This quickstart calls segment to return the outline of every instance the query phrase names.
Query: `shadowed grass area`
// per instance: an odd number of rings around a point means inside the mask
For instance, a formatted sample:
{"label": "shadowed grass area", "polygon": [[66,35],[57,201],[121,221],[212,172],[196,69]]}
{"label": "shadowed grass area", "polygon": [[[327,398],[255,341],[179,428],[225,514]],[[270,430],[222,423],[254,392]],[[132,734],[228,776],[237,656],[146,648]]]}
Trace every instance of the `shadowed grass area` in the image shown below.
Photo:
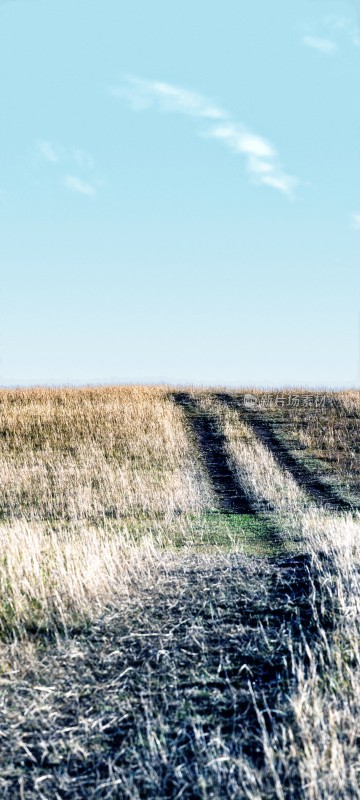
{"label": "shadowed grass area", "polygon": [[[180,555],[141,586],[141,592],[105,613],[92,627],[39,654],[39,660],[17,682],[0,708],[0,727],[7,730],[7,737],[0,739],[0,751],[4,765],[0,777],[0,787],[4,800],[16,799],[20,785],[26,798],[36,799],[38,787],[46,800],[85,800],[89,798],[139,800],[225,798],[229,800],[242,797],[257,800],[256,783],[263,786],[262,800],[274,798],[274,779],[264,757],[261,720],[272,737],[274,708],[290,726],[294,715],[284,696],[288,689],[292,652],[291,632],[303,624],[308,636],[314,635],[309,587],[311,561],[308,557],[280,559],[278,563],[236,555]],[[298,781],[297,763],[292,759],[278,768],[285,782],[292,786]],[[302,651],[301,637],[296,646]]]}

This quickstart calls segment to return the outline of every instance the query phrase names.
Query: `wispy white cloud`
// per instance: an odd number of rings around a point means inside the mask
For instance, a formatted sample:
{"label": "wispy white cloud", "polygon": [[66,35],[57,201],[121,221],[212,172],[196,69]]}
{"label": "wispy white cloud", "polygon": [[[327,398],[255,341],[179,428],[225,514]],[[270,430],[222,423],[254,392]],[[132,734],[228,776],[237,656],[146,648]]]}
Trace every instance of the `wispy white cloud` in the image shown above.
{"label": "wispy white cloud", "polygon": [[74,192],[91,197],[96,197],[96,189],[94,185],[75,176],[69,174],[64,177],[63,180],[65,187]]}
{"label": "wispy white cloud", "polygon": [[332,55],[336,52],[337,48],[337,44],[333,41],[329,39],[318,36],[307,35],[302,38],[302,44],[306,46],[316,50],[324,54],[328,55]]}
{"label": "wispy white cloud", "polygon": [[273,146],[264,138],[250,132],[242,126],[231,123],[227,123],[213,127],[207,135],[221,141],[235,153],[242,154],[246,157],[247,169],[255,182],[269,186],[288,195],[292,194],[297,182],[295,178],[283,172],[277,160],[277,155]]}
{"label": "wispy white cloud", "polygon": [[38,150],[41,156],[47,161],[51,163],[59,163],[62,158],[62,152],[57,146],[52,143],[45,140],[38,143]]}
{"label": "wispy white cloud", "polygon": [[263,138],[249,132],[241,126],[230,123],[225,124],[213,128],[210,135],[225,142],[234,152],[246,154],[259,158],[272,158],[274,155],[274,148]]}
{"label": "wispy white cloud", "polygon": [[333,55],[344,46],[352,45],[358,47],[360,46],[360,36],[359,25],[349,16],[340,15],[335,13],[326,16],[319,22],[317,27],[320,34],[311,32],[302,37],[302,44],[314,49],[326,55]]}
{"label": "wispy white cloud", "polygon": [[139,110],[149,108],[153,106],[161,110],[181,113],[197,117],[212,119],[221,119],[227,116],[223,110],[201,95],[170,84],[165,82],[144,80],[130,75],[121,87],[110,87],[108,91],[111,95],[128,99],[133,107]]}
{"label": "wispy white cloud", "polygon": [[360,230],[360,212],[356,212],[351,215],[352,227]]}
{"label": "wispy white cloud", "polygon": [[297,183],[297,179],[283,172],[278,162],[276,150],[266,139],[248,130],[245,126],[231,121],[230,115],[219,106],[212,103],[205,97],[196,93],[168,83],[140,79],[132,76],[125,79],[124,83],[117,87],[111,87],[108,91],[113,96],[130,101],[131,107],[138,110],[154,107],[162,111],[173,112],[188,115],[205,120],[209,123],[209,127],[201,135],[219,141],[234,153],[245,157],[247,170],[254,182],[269,186],[288,195],[292,194]]}

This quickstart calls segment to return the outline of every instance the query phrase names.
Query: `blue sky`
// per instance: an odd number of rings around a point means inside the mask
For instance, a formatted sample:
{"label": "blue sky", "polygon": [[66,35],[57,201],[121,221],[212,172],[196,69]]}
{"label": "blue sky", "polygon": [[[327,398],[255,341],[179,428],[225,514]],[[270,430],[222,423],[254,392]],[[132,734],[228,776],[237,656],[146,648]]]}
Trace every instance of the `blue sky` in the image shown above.
{"label": "blue sky", "polygon": [[140,0],[0,0],[0,113],[1,117],[0,246],[2,277],[0,296],[0,382],[4,385],[154,382],[272,386],[277,385],[342,386],[358,382],[360,291],[360,162],[360,43],[359,8],[355,3],[312,0],[195,1]]}

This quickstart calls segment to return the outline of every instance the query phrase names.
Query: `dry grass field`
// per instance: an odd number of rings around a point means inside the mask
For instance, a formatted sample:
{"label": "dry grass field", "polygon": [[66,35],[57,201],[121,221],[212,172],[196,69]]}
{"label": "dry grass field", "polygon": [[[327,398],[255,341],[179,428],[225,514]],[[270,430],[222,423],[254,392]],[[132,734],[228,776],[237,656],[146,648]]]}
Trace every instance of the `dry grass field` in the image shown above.
{"label": "dry grass field", "polygon": [[360,797],[360,424],[360,392],[180,390],[169,387],[117,387],[112,388],[0,391],[0,795],[5,800],[77,800],[91,798],[202,800],[350,800]]}

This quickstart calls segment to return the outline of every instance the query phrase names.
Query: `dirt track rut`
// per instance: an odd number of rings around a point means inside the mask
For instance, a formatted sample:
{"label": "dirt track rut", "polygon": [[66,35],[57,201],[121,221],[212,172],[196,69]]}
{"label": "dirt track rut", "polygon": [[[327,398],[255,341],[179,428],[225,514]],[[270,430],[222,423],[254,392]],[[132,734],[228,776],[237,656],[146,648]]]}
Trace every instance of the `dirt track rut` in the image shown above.
{"label": "dirt track rut", "polygon": [[321,505],[337,511],[351,511],[360,510],[360,507],[353,505],[338,494],[335,489],[313,473],[291,453],[287,447],[276,434],[270,421],[259,417],[251,410],[245,409],[237,399],[227,394],[217,394],[218,400],[229,407],[242,413],[243,419],[253,430],[256,435],[272,453],[279,465],[287,470],[296,481],[300,488],[304,489],[309,496]]}
{"label": "dirt track rut", "polygon": [[211,482],[214,491],[218,499],[222,511],[240,514],[255,514],[256,510],[251,501],[246,495],[236,475],[229,462],[226,450],[225,437],[218,429],[216,422],[210,414],[203,411],[198,404],[189,394],[180,392],[173,395],[175,402],[184,409],[188,423],[194,434]]}

